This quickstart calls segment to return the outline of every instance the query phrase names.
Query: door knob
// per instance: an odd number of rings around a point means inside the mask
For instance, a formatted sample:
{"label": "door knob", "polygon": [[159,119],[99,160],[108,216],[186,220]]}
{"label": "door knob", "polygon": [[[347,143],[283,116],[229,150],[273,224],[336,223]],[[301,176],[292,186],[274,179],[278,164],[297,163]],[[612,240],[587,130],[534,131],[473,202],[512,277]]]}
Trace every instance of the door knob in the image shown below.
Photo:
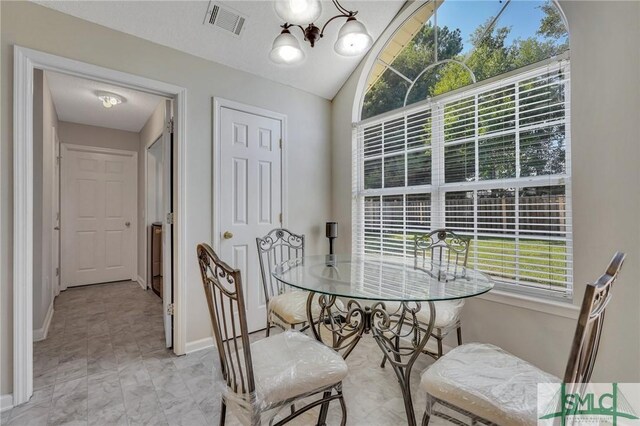
{"label": "door knob", "polygon": [[128,220],[126,223],[125,221],[125,226],[128,227],[130,227],[131,224]]}
{"label": "door knob", "polygon": [[225,233],[224,231],[223,238],[225,239],[229,239],[233,238],[233,234],[231,232],[227,231]]}
{"label": "door knob", "polygon": [[54,229],[55,230],[60,230],[60,227],[59,226],[55,226]]}

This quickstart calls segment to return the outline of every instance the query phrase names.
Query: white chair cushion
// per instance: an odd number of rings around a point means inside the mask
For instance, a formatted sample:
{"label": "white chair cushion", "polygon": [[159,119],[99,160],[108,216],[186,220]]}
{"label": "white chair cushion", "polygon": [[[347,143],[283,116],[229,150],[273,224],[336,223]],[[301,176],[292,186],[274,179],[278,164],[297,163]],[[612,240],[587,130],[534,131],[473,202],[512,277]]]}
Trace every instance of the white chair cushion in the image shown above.
{"label": "white chair cushion", "polygon": [[456,347],[425,370],[421,377],[421,388],[431,395],[469,412],[473,413],[499,425],[537,425],[537,383],[559,383],[560,379],[539,369],[531,364],[495,346],[487,344],[472,343]]}
{"label": "white chair cushion", "polygon": [[[434,327],[446,329],[455,325],[458,321],[464,304],[464,300],[446,300],[442,301],[434,302],[436,313],[436,317]],[[427,303],[423,303],[421,309],[417,315],[418,320],[426,324],[430,319],[430,311]],[[386,312],[393,313],[399,310],[400,306],[400,302],[385,302]]]}
{"label": "white chair cushion", "polygon": [[251,344],[251,350],[256,386],[256,395],[262,407],[271,407],[285,400],[301,396],[340,382],[346,377],[348,370],[346,362],[337,352],[303,333],[289,330],[285,332],[265,338]]}
{"label": "white chair cushion", "polygon": [[[272,297],[269,301],[269,311],[277,316],[270,319],[277,323],[279,319],[287,324],[292,325],[308,322],[308,318],[306,306],[309,293],[305,291],[291,291]],[[312,305],[312,312],[313,318],[317,318],[320,314],[321,309],[318,300],[321,294],[315,293]],[[343,304],[340,300],[336,300],[335,305],[337,309],[344,310]]]}
{"label": "white chair cushion", "polygon": [[[276,314],[278,318],[292,325],[307,322],[308,318],[306,310],[306,304],[309,293],[304,291],[291,291],[272,297],[269,301],[269,311]],[[315,318],[319,314],[320,308],[317,303],[313,303],[312,308],[312,313]]]}

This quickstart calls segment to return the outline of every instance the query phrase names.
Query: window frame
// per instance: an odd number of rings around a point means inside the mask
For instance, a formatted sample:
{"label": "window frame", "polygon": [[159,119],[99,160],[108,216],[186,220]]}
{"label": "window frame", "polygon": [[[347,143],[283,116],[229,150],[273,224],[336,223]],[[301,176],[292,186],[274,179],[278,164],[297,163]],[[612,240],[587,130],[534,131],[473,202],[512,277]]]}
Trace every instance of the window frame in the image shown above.
{"label": "window frame", "polygon": [[[503,279],[495,279],[497,289],[513,294],[519,294],[544,299],[571,301],[573,296],[573,236],[571,198],[571,147],[570,70],[569,51],[563,54],[432,98],[369,118],[353,124],[352,193],[353,198],[352,215],[352,250],[364,250],[364,198],[373,196],[418,194],[431,193],[431,214],[429,222],[432,229],[437,229],[445,226],[445,193],[459,191],[474,191],[474,223],[472,237],[477,241],[478,232],[477,211],[477,191],[488,189],[515,189],[515,199],[519,200],[521,188],[563,186],[566,205],[565,215],[566,271],[566,286],[553,290],[550,284],[538,287],[532,283],[524,284],[521,278],[510,283]],[[449,103],[483,93],[539,75],[544,71],[564,70],[567,80],[563,82],[564,94],[564,116],[561,120],[539,123],[536,128],[547,128],[555,123],[564,125],[564,140],[565,172],[560,174],[520,177],[519,109],[521,104],[516,103],[515,114],[515,129],[504,133],[517,135],[515,141],[516,176],[511,178],[484,180],[478,178],[480,174],[478,149],[480,136],[477,130],[477,100],[474,109],[476,130],[473,137],[475,153],[475,170],[473,182],[444,182],[444,106]],[[360,130],[398,118],[422,112],[431,109],[431,183],[427,185],[407,186],[407,164],[405,160],[405,186],[397,187],[364,189],[364,152],[362,148],[363,138],[359,137]],[[514,208],[516,229],[514,235],[518,235],[518,219],[522,211]],[[384,183],[384,160],[381,173]],[[403,149],[405,159],[409,150]],[[379,156],[384,158],[384,150]]]}

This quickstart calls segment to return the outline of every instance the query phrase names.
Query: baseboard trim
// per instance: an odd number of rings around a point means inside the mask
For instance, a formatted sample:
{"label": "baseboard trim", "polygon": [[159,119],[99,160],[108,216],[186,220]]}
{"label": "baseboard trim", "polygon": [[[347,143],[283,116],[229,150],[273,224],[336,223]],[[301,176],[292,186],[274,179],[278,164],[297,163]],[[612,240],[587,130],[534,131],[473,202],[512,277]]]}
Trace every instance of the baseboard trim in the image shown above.
{"label": "baseboard trim", "polygon": [[213,337],[209,337],[201,339],[194,341],[186,343],[185,352],[187,354],[215,346]]}
{"label": "baseboard trim", "polygon": [[42,328],[33,331],[33,341],[35,342],[47,339],[48,332],[52,319],[54,311],[54,304],[53,299],[50,305]]}
{"label": "baseboard trim", "polygon": [[13,408],[13,395],[11,394],[8,394],[4,395],[0,395],[0,412],[4,412],[9,410]]}
{"label": "baseboard trim", "polygon": [[138,275],[136,280],[142,288],[142,289],[146,290],[147,288],[146,282],[142,277]]}

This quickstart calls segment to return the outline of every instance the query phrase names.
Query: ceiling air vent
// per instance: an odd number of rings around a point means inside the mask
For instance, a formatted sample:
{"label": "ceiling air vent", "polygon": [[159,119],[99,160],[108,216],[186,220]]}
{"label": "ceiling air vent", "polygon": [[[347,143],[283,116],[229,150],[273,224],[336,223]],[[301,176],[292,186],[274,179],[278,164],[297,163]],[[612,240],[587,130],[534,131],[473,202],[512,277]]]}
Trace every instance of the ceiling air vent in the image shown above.
{"label": "ceiling air vent", "polygon": [[205,24],[210,25],[219,30],[222,30],[239,38],[244,27],[246,17],[225,5],[225,6],[210,2],[205,19]]}

